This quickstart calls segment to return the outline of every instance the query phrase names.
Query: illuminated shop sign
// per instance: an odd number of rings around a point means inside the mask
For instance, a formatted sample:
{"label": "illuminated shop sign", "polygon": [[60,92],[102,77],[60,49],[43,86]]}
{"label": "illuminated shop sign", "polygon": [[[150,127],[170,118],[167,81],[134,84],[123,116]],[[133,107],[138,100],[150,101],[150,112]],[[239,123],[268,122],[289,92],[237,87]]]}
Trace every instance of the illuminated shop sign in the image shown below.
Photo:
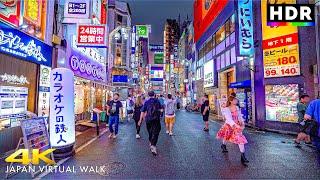
{"label": "illuminated shop sign", "polygon": [[0,19],[8,23],[17,27],[19,26],[19,21],[21,14],[21,3],[18,3],[21,1],[17,1],[19,2],[12,0],[14,1],[2,1],[1,3],[2,7],[0,9]]}
{"label": "illuminated shop sign", "polygon": [[[299,43],[298,28],[295,26],[281,26],[273,27],[267,26],[267,1],[261,1],[262,19],[262,45],[263,51],[264,73],[264,78],[283,77],[300,75]],[[297,0],[279,0],[276,4],[295,4]]]}
{"label": "illuminated shop sign", "polygon": [[148,38],[149,32],[149,30],[147,25],[137,25],[136,28],[136,32],[139,37],[143,37]]}
{"label": "illuminated shop sign", "polygon": [[116,83],[127,83],[128,81],[128,76],[126,75],[113,75],[113,82]]}
{"label": "illuminated shop sign", "polygon": [[211,60],[210,61],[204,64],[204,86],[205,88],[214,86],[214,62],[215,61]]}
{"label": "illuminated shop sign", "polygon": [[106,26],[104,25],[89,25],[79,24],[77,27],[77,46],[81,46],[98,47],[106,47],[107,40],[106,31]]}
{"label": "illuminated shop sign", "polygon": [[68,69],[64,68],[56,68],[51,71],[50,86],[51,91],[50,102],[51,107],[50,114],[50,131],[49,129],[50,137],[50,143],[52,147],[59,147],[69,145],[75,143],[75,131],[74,108],[74,75],[72,71]]}
{"label": "illuminated shop sign", "polygon": [[100,63],[105,64],[105,59],[98,50],[97,48],[80,47],[79,47],[75,44],[77,44],[77,39],[75,35],[74,34],[73,39],[72,48],[82,53],[92,59]]}
{"label": "illuminated shop sign", "polygon": [[0,52],[8,54],[31,62],[48,66],[51,66],[52,52],[52,47],[40,41],[21,32],[15,29],[11,28],[7,26],[2,23],[0,23]]}
{"label": "illuminated shop sign", "polygon": [[32,0],[34,1],[26,0],[28,1],[24,1],[25,10],[24,11],[24,18],[26,18],[26,19],[34,24],[38,25],[41,24],[41,19],[42,1],[40,0]]}
{"label": "illuminated shop sign", "polygon": [[253,29],[253,17],[252,4],[252,0],[239,0],[238,3],[238,18],[239,26],[238,30],[239,42],[239,54],[242,55],[248,56],[253,54],[254,52]]}
{"label": "illuminated shop sign", "polygon": [[70,54],[68,62],[69,69],[70,69],[77,75],[84,78],[92,80],[101,81],[105,81],[106,77],[106,67],[101,65],[100,63],[94,61],[87,58],[78,52],[73,50],[74,49],[70,49]]}
{"label": "illuminated shop sign", "polygon": [[78,18],[82,18],[84,19],[89,18],[89,0],[66,0],[65,5],[64,13],[64,17]]}

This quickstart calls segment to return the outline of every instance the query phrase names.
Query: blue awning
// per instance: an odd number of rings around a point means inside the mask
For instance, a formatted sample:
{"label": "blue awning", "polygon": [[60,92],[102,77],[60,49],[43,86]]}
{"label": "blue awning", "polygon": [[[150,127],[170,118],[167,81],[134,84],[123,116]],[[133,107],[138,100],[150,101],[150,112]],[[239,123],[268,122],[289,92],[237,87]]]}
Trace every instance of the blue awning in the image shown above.
{"label": "blue awning", "polygon": [[230,82],[229,88],[251,88],[251,80],[246,80],[244,81],[237,82],[231,83]]}

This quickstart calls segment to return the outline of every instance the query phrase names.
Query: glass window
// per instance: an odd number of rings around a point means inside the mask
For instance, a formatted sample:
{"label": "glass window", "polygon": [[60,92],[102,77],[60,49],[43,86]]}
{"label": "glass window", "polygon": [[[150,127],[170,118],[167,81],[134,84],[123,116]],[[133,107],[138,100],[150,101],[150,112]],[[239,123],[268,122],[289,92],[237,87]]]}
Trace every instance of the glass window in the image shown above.
{"label": "glass window", "polygon": [[224,53],[220,56],[221,64],[221,68],[224,68],[225,66],[225,60]]}
{"label": "glass window", "polygon": [[220,28],[216,33],[216,44],[218,44],[224,40],[225,38],[225,26],[224,25],[220,27]]}
{"label": "glass window", "polygon": [[216,46],[215,39],[215,34],[213,34],[212,39],[212,47],[214,48]]}
{"label": "glass window", "polygon": [[237,63],[236,62],[236,55],[235,48],[234,46],[231,50],[231,56],[230,54],[231,58],[231,64]]}
{"label": "glass window", "polygon": [[226,66],[229,66],[230,64],[230,50],[229,50],[225,52],[225,58]]}
{"label": "glass window", "polygon": [[227,37],[231,34],[230,29],[230,20],[231,22],[230,18],[226,21],[225,25],[226,37]]}
{"label": "glass window", "polygon": [[212,38],[211,36],[208,42],[208,46],[209,52],[211,51],[213,47],[212,44]]}
{"label": "glass window", "polygon": [[235,14],[233,14],[230,18],[230,33],[231,33],[235,31]]}
{"label": "glass window", "polygon": [[220,65],[221,66],[220,56],[218,56],[216,60],[217,64],[216,62],[217,66],[217,70],[220,70],[221,69]]}

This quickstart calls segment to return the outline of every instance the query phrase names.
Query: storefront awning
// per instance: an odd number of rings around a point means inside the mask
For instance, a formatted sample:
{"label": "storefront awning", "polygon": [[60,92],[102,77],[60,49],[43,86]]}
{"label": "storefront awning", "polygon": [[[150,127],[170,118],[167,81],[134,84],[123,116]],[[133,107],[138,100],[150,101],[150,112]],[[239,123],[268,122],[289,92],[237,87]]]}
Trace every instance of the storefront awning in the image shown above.
{"label": "storefront awning", "polygon": [[246,80],[244,81],[237,82],[231,83],[230,82],[229,88],[251,88],[251,80]]}

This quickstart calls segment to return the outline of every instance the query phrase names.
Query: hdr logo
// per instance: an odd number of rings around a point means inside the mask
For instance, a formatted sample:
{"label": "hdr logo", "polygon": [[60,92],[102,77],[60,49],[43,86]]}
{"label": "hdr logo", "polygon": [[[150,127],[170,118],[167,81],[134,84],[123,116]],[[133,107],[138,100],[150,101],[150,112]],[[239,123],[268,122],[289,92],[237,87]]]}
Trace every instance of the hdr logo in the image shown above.
{"label": "hdr logo", "polygon": [[315,12],[314,14],[315,9],[314,5],[310,4],[268,4],[267,7],[267,25],[270,26],[314,26],[315,24]]}
{"label": "hdr logo", "polygon": [[[40,160],[44,161],[47,165],[51,165],[56,163],[51,159],[49,159],[46,155],[50,154],[56,149],[48,149],[40,153],[39,150],[40,149],[33,149],[32,152],[32,159],[30,159],[29,154],[29,150],[27,149],[20,149],[18,150],[5,159],[6,162],[11,163],[20,163],[24,165],[32,164],[34,165],[38,165],[40,162]],[[16,158],[19,157],[21,153],[21,158]]]}

